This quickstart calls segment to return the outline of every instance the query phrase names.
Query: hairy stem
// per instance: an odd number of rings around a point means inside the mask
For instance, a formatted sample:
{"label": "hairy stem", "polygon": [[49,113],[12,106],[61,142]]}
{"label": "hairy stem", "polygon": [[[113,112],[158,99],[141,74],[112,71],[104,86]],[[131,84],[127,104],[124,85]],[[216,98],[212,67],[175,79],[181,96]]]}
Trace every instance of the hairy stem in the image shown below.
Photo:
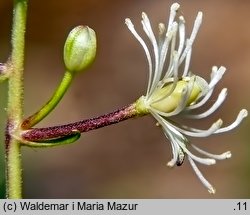
{"label": "hairy stem", "polygon": [[6,148],[6,173],[7,189],[6,187],[7,198],[17,199],[22,197],[22,174],[21,161],[20,142],[14,138],[15,134],[19,129],[19,125],[21,122],[23,114],[23,75],[24,55],[26,19],[27,5],[27,0],[14,0],[14,12],[13,16],[12,39],[12,50],[10,58],[10,65],[9,67],[10,73],[8,85],[8,99],[7,112],[8,122],[6,128],[6,142],[5,140]]}
{"label": "hairy stem", "polygon": [[36,128],[25,131],[24,131],[22,136],[25,140],[30,141],[39,141],[57,138],[74,134],[76,132],[85,132],[96,129],[113,124],[132,118],[139,116],[145,115],[147,113],[141,113],[136,109],[136,105],[135,103],[107,114],[101,116],[72,123],[69,124],[50,127],[44,128]]}
{"label": "hairy stem", "polygon": [[21,146],[19,142],[11,137],[10,135],[10,131],[13,130],[13,126],[9,123],[7,123],[6,132],[6,138],[5,142],[6,150],[6,178],[7,176],[6,183],[7,181],[6,188],[7,188],[6,192],[7,198],[14,199],[18,199],[22,197],[22,170],[21,159],[20,148]]}

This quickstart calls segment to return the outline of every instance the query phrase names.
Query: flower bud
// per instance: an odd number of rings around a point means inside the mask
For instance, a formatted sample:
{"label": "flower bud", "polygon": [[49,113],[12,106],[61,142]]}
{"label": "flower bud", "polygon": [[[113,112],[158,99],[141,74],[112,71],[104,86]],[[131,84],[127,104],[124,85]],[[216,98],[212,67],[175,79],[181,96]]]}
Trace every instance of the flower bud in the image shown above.
{"label": "flower bud", "polygon": [[95,58],[96,54],[96,36],[94,30],[93,30],[87,26],[77,26],[70,32],[66,40],[64,47],[64,62],[67,69],[71,72],[77,72],[86,68],[91,65]]}

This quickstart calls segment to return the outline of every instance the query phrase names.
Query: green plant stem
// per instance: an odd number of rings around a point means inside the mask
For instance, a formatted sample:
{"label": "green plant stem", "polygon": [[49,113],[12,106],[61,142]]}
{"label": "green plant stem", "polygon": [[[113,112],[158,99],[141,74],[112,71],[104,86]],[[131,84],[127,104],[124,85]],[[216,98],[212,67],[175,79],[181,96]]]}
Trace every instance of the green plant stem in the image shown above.
{"label": "green plant stem", "polygon": [[18,141],[17,141],[14,140],[9,143],[13,146],[10,148],[8,168],[9,170],[7,192],[7,197],[10,199],[18,199],[22,198],[22,167],[20,153],[20,145]]}
{"label": "green plant stem", "polygon": [[6,160],[6,183],[7,181],[6,188],[6,197],[10,199],[18,199],[22,198],[22,171],[21,156],[20,149],[21,145],[20,145],[19,141],[16,140],[11,138],[10,136],[6,135],[6,146],[6,155],[7,153]]}
{"label": "green plant stem", "polygon": [[72,82],[72,80],[74,76],[74,74],[68,71],[66,71],[64,75],[63,79],[60,83],[60,84],[51,98],[42,108],[35,113],[24,120],[21,126],[24,129],[28,129],[40,122],[43,119],[53,110],[60,101],[69,87]]}
{"label": "green plant stem", "polygon": [[13,16],[12,39],[12,50],[10,58],[10,62],[11,66],[9,67],[10,73],[8,85],[8,96],[7,115],[8,121],[6,129],[6,139],[5,143],[6,153],[6,180],[7,184],[6,188],[7,198],[13,199],[17,199],[22,197],[22,168],[21,159],[20,142],[16,139],[14,134],[19,130],[19,126],[22,120],[23,112],[23,76],[24,58],[25,36],[26,21],[27,5],[28,0],[14,0],[14,12]]}

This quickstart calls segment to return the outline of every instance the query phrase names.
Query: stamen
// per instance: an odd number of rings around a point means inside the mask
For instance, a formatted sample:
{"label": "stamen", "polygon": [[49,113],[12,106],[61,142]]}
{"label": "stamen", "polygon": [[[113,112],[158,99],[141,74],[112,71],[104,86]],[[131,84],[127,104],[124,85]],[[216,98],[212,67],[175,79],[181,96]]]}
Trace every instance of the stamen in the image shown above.
{"label": "stamen", "polygon": [[[171,88],[167,94],[158,99],[154,101],[151,101],[151,105],[156,103],[166,98],[171,95],[174,90],[176,87],[178,80],[178,56],[176,50],[173,54],[173,69],[174,67],[173,72],[173,83]],[[163,82],[157,86],[157,89],[161,89],[165,84],[165,81],[161,81]],[[155,91],[156,92],[157,92],[156,88]]]}
{"label": "stamen", "polygon": [[172,42],[171,40],[170,56],[170,59],[169,66],[166,73],[165,74],[165,78],[167,74],[167,78],[168,77],[172,76],[173,68],[172,61],[173,57],[173,53],[177,54],[178,58],[181,57],[178,54],[178,52],[176,52],[176,47],[175,49],[176,43],[176,41],[178,26],[177,22],[175,22],[174,21],[173,26],[177,26],[174,28],[176,28],[174,32],[173,30]]}
{"label": "stamen", "polygon": [[177,126],[172,123],[168,120],[165,120],[165,119],[161,117],[163,122],[168,125],[171,126],[180,132],[186,135],[194,137],[206,137],[211,135],[212,134],[216,133],[217,129],[218,131],[220,127],[221,127],[223,123],[221,119],[218,120],[214,123],[206,130],[197,129],[189,127],[182,125]]}
{"label": "stamen", "polygon": [[202,22],[202,12],[199,12],[197,15],[197,16],[195,20],[194,25],[190,38],[187,42],[186,47],[183,52],[181,58],[180,56],[179,65],[183,62],[183,61],[192,45],[197,34],[199,29]]}
{"label": "stamen", "polygon": [[[175,38],[177,33],[178,25],[176,22],[174,22],[171,29],[168,31],[166,35],[166,39],[162,47],[160,55],[160,64],[159,69],[163,70],[163,69],[167,55],[168,49],[171,41]],[[172,76],[173,72],[173,53],[175,53],[175,50],[174,52],[170,52],[170,58],[169,65],[163,78],[164,79]],[[179,59],[179,54],[178,57]]]}
{"label": "stamen", "polygon": [[[204,105],[208,100],[211,96],[212,95],[214,86],[217,84],[222,77],[226,69],[224,68],[226,67],[220,67],[219,71],[218,68],[215,66],[213,66],[211,74],[211,80],[209,84],[207,84],[207,83],[204,79],[200,78],[200,87],[201,85],[202,93],[198,96],[197,100],[199,101],[196,104],[193,104],[185,108],[187,109],[184,110],[191,110],[196,109]],[[204,88],[208,88],[206,89],[204,91]],[[201,99],[199,102],[200,97]],[[201,83],[204,82],[203,84]]]}
{"label": "stamen", "polygon": [[197,176],[205,187],[207,188],[209,193],[214,194],[215,194],[216,190],[215,189],[205,178],[202,174],[193,160],[188,156],[188,159],[191,165],[191,166],[196,174]]}
{"label": "stamen", "polygon": [[[216,160],[208,158],[202,158],[198,157],[190,152],[187,148],[185,142],[186,142],[186,138],[177,130],[176,130],[171,126],[170,126],[167,124],[163,123],[162,125],[164,129],[168,134],[172,141],[170,142],[173,142],[177,144],[183,151],[191,157],[198,162],[203,164],[206,165],[212,165],[216,163]],[[179,153],[180,150],[176,151]]]}
{"label": "stamen", "polygon": [[178,157],[177,150],[178,149],[173,148],[173,146],[171,143],[172,147],[172,151],[173,157],[166,165],[171,168],[174,167],[174,166],[177,162]]}
{"label": "stamen", "polygon": [[174,21],[176,14],[176,13],[180,6],[178,3],[174,3],[171,5],[170,12],[169,21],[167,31],[169,31],[172,25],[172,24]]}
{"label": "stamen", "polygon": [[216,66],[212,66],[212,70],[210,76],[211,81],[218,70],[218,67]]}
{"label": "stamen", "polygon": [[208,100],[211,96],[213,92],[213,89],[209,91],[205,96],[206,97],[203,97],[200,101],[185,108],[185,111],[193,110],[198,108],[204,105]]}
{"label": "stamen", "polygon": [[227,95],[227,90],[225,87],[220,93],[215,103],[206,111],[200,114],[193,115],[189,114],[185,115],[185,117],[193,119],[199,119],[204,118],[210,115],[220,107],[220,106],[224,101]]}
{"label": "stamen", "polygon": [[166,165],[171,168],[174,167],[175,163],[176,165],[177,159],[172,158]]}
{"label": "stamen", "polygon": [[196,161],[202,164],[207,165],[213,165],[217,162],[216,161],[215,159],[207,158],[202,158],[197,156],[193,154],[187,149],[185,144],[181,141],[178,142],[178,143],[184,152],[190,157]]}
{"label": "stamen", "polygon": [[179,19],[179,40],[178,55],[180,56],[184,46],[185,40],[185,21],[183,16],[180,16]]}
{"label": "stamen", "polygon": [[185,157],[185,153],[181,147],[178,152],[178,157],[176,163],[177,166],[181,166],[183,164]]}
{"label": "stamen", "polygon": [[185,59],[185,64],[184,71],[182,77],[186,77],[188,73],[189,69],[190,62],[191,58],[192,48],[190,48]]}
{"label": "stamen", "polygon": [[196,109],[198,108],[205,104],[211,96],[213,92],[213,90],[215,86],[221,79],[226,70],[225,66],[224,68],[223,66],[218,69],[216,66],[213,66],[211,74],[211,80],[208,86],[209,88],[209,89],[206,93],[202,93],[199,97],[198,99],[199,101],[199,98],[203,98],[200,101],[195,104],[188,107],[185,109],[188,110]]}
{"label": "stamen", "polygon": [[162,48],[162,46],[164,42],[166,33],[166,28],[164,23],[159,23],[158,27],[159,31],[159,40],[158,44],[160,51]]}
{"label": "stamen", "polygon": [[245,117],[247,117],[248,113],[248,111],[246,109],[242,109],[239,113],[236,119],[233,123],[226,127],[220,129],[213,133],[221,133],[229,131],[233,129],[238,126]]}
{"label": "stamen", "polygon": [[195,150],[204,155],[217,160],[222,160],[231,158],[232,155],[230,151],[228,151],[219,155],[213,154],[207,152],[192,144],[191,145]]}
{"label": "stamen", "polygon": [[[173,157],[167,164],[168,167],[173,167],[177,162],[178,156],[178,152],[180,148],[179,146],[174,140],[171,134],[172,133],[168,133],[170,132],[164,130],[164,134],[167,138],[168,139],[169,139],[171,145]],[[169,134],[169,138],[168,136]]]}
{"label": "stamen", "polygon": [[146,14],[147,13],[142,13],[142,22],[143,28],[151,42],[153,46],[154,52],[155,62],[154,67],[155,65],[154,71],[152,84],[151,89],[149,92],[149,95],[151,95],[151,93],[155,88],[155,87],[159,81],[161,76],[162,71],[160,70],[159,69],[159,50],[158,46],[154,33],[153,33],[151,25],[149,20]]}
{"label": "stamen", "polygon": [[211,76],[211,80],[209,84],[209,88],[211,89],[215,87],[216,84],[220,81],[226,70],[226,68],[222,66],[216,71],[214,73],[213,70],[214,69],[218,67],[213,67]]}
{"label": "stamen", "polygon": [[147,46],[143,40],[138,34],[135,29],[133,24],[129,18],[126,18],[125,20],[125,24],[126,24],[128,28],[135,37],[139,42],[143,48],[145,52],[148,62],[149,68],[149,72],[148,83],[146,96],[146,98],[148,94],[152,85],[152,73],[153,71],[152,60],[149,50]]}
{"label": "stamen", "polygon": [[192,44],[195,39],[201,25],[202,21],[202,16],[203,16],[202,12],[198,12],[197,16],[195,20],[193,30],[191,34],[190,39],[190,40]]}

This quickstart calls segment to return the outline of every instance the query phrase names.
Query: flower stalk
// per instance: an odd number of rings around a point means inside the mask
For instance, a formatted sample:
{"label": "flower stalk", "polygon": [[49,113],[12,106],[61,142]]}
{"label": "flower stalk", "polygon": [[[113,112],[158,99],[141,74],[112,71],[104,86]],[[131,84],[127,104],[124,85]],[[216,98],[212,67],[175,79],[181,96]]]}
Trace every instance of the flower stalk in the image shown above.
{"label": "flower stalk", "polygon": [[71,84],[74,76],[75,74],[71,73],[73,72],[66,71],[62,80],[59,85],[50,99],[45,105],[41,107],[42,108],[35,113],[24,120],[21,125],[22,129],[28,129],[32,127],[38,123],[46,117],[57,105],[59,103]]}
{"label": "flower stalk", "polygon": [[[141,109],[138,109],[136,103],[130,105],[112,112],[101,116],[72,123],[68,124],[44,128],[34,128],[29,130],[23,131],[22,138],[27,141],[27,145],[29,146],[29,142],[43,142],[47,140],[51,140],[68,136],[72,135],[79,132],[80,133],[87,132],[96,129],[104,127],[110,125],[118,123],[125,120],[139,116],[145,115],[149,112],[143,111],[142,113]],[[36,144],[39,146],[39,143]]]}
{"label": "flower stalk", "polygon": [[77,73],[86,70],[93,62],[95,58],[96,54],[96,36],[94,30],[93,30],[87,26],[77,26],[70,32],[66,40],[64,47],[64,61],[66,69],[64,76],[62,80],[52,96],[48,102],[43,106],[35,113],[29,117],[24,120],[21,125],[22,129],[28,129],[32,127],[38,123],[46,117],[57,105],[61,100],[71,84],[73,79]]}

